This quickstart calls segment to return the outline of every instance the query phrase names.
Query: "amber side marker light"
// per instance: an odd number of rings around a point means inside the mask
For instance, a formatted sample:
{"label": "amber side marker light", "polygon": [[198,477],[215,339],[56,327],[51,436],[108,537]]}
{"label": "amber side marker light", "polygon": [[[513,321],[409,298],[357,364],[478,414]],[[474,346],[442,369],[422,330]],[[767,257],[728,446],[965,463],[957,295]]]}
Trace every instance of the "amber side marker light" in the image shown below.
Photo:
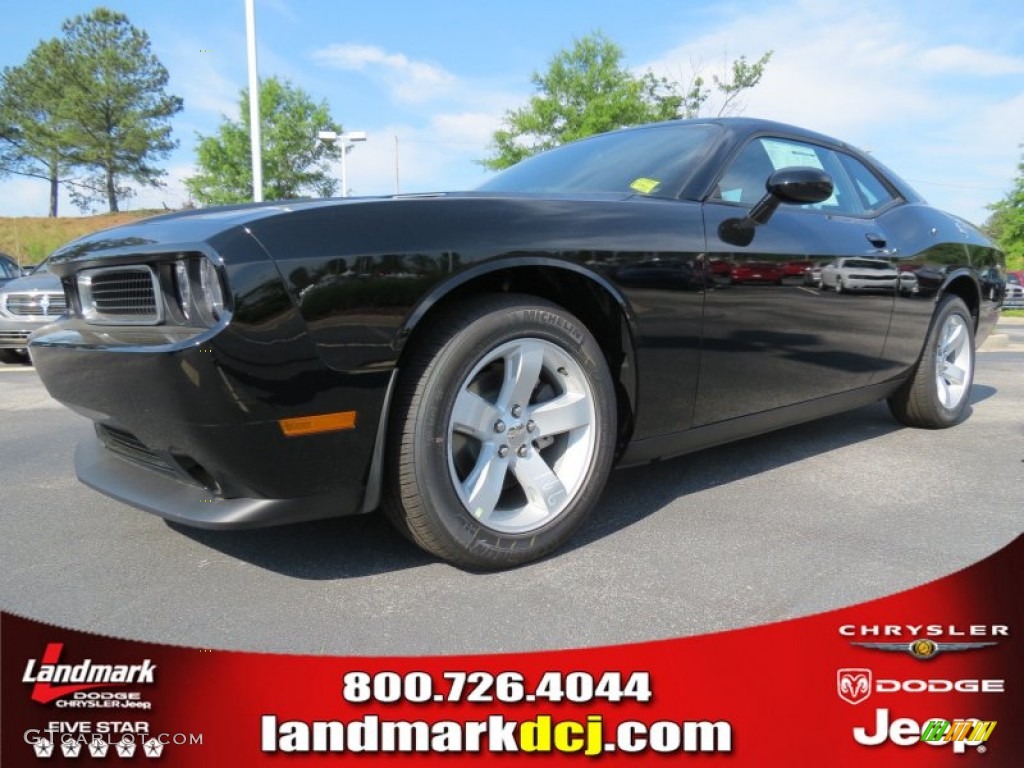
{"label": "amber side marker light", "polygon": [[288,437],[294,437],[333,431],[348,430],[356,427],[356,411],[347,411],[313,416],[301,417],[279,420],[279,424],[284,435]]}

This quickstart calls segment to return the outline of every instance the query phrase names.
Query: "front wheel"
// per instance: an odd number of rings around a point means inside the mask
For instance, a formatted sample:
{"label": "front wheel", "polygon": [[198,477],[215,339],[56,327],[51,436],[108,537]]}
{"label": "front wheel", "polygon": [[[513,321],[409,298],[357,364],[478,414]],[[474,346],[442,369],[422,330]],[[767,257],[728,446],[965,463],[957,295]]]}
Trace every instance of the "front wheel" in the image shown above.
{"label": "front wheel", "polygon": [[973,319],[967,307],[959,297],[948,295],[940,303],[926,341],[924,349],[912,376],[888,401],[891,412],[900,422],[910,426],[934,429],[952,426],[963,420],[967,411],[974,370],[974,330]]}
{"label": "front wheel", "polygon": [[531,296],[495,295],[477,298],[446,311],[420,339],[402,373],[390,433],[389,479],[383,504],[390,519],[425,550],[461,566],[488,570],[518,565],[542,557],[569,538],[597,502],[613,458],[615,427],[615,394],[608,366],[595,339],[579,320],[559,306]]}

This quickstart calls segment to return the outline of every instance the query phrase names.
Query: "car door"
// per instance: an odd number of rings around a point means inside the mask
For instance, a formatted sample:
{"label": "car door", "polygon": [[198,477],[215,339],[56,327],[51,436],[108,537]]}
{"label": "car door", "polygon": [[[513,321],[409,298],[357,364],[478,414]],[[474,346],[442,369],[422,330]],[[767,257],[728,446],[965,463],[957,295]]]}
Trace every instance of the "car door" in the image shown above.
{"label": "car door", "polygon": [[[788,277],[779,285],[768,283],[735,284],[717,277],[705,300],[699,383],[693,425],[698,426],[806,401],[870,384],[879,368],[896,293],[893,286],[840,292],[806,284],[802,278]],[[752,138],[727,166],[704,205],[708,262],[724,259],[737,266],[750,262],[833,261],[845,256],[888,260],[886,233],[880,228],[875,214],[896,200],[894,192],[855,157],[825,146],[770,135]],[[729,244],[718,233],[724,220],[740,218],[764,195],[767,178],[774,172],[790,167],[814,167],[827,171],[836,188],[831,198],[815,205],[781,205],[768,222],[756,228],[753,240],[747,247]]]}

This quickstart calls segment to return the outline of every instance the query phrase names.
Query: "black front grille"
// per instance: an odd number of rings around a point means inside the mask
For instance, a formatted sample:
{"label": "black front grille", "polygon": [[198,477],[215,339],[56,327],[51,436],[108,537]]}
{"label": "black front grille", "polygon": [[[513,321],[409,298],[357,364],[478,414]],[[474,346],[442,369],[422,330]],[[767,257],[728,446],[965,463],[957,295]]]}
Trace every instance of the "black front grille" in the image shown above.
{"label": "black front grille", "polygon": [[156,301],[151,274],[148,270],[111,270],[94,275],[91,280],[91,293],[95,309],[102,314],[110,316],[127,316],[131,317],[154,316],[156,312]]}
{"label": "black front grille", "polygon": [[64,293],[52,293],[48,292],[40,293],[23,292],[7,294],[5,307],[7,312],[13,316],[45,319],[58,317],[66,311],[67,305]]}
{"label": "black front grille", "polygon": [[108,450],[124,458],[152,469],[168,473],[174,474],[173,467],[159,455],[143,444],[137,437],[126,431],[103,425],[97,425],[97,434]]}
{"label": "black front grille", "polygon": [[142,265],[119,267],[103,267],[84,270],[77,275],[77,291],[83,317],[88,322],[98,324],[137,325],[153,325],[162,321],[162,306],[156,272],[148,266]]}

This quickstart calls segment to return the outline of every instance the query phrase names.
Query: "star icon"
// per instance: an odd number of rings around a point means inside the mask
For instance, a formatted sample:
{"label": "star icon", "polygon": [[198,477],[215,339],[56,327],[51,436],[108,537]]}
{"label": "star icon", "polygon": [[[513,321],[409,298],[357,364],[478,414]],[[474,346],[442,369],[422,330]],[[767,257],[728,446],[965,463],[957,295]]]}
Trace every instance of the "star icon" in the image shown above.
{"label": "star icon", "polygon": [[127,739],[123,739],[116,744],[117,756],[124,758],[129,758],[134,756],[136,750],[136,746],[135,742]]}
{"label": "star icon", "polygon": [[164,744],[159,741],[155,738],[151,738],[144,743],[145,753],[146,757],[160,757],[164,748]]}
{"label": "star icon", "polygon": [[52,756],[54,744],[49,738],[41,738],[34,743],[33,747],[37,758],[48,758]]}
{"label": "star icon", "polygon": [[107,755],[109,748],[109,744],[97,735],[89,745],[89,751],[91,756],[95,758],[102,758]]}
{"label": "star icon", "polygon": [[66,740],[61,745],[61,749],[65,758],[77,758],[80,754],[82,745],[80,742],[73,740]]}

